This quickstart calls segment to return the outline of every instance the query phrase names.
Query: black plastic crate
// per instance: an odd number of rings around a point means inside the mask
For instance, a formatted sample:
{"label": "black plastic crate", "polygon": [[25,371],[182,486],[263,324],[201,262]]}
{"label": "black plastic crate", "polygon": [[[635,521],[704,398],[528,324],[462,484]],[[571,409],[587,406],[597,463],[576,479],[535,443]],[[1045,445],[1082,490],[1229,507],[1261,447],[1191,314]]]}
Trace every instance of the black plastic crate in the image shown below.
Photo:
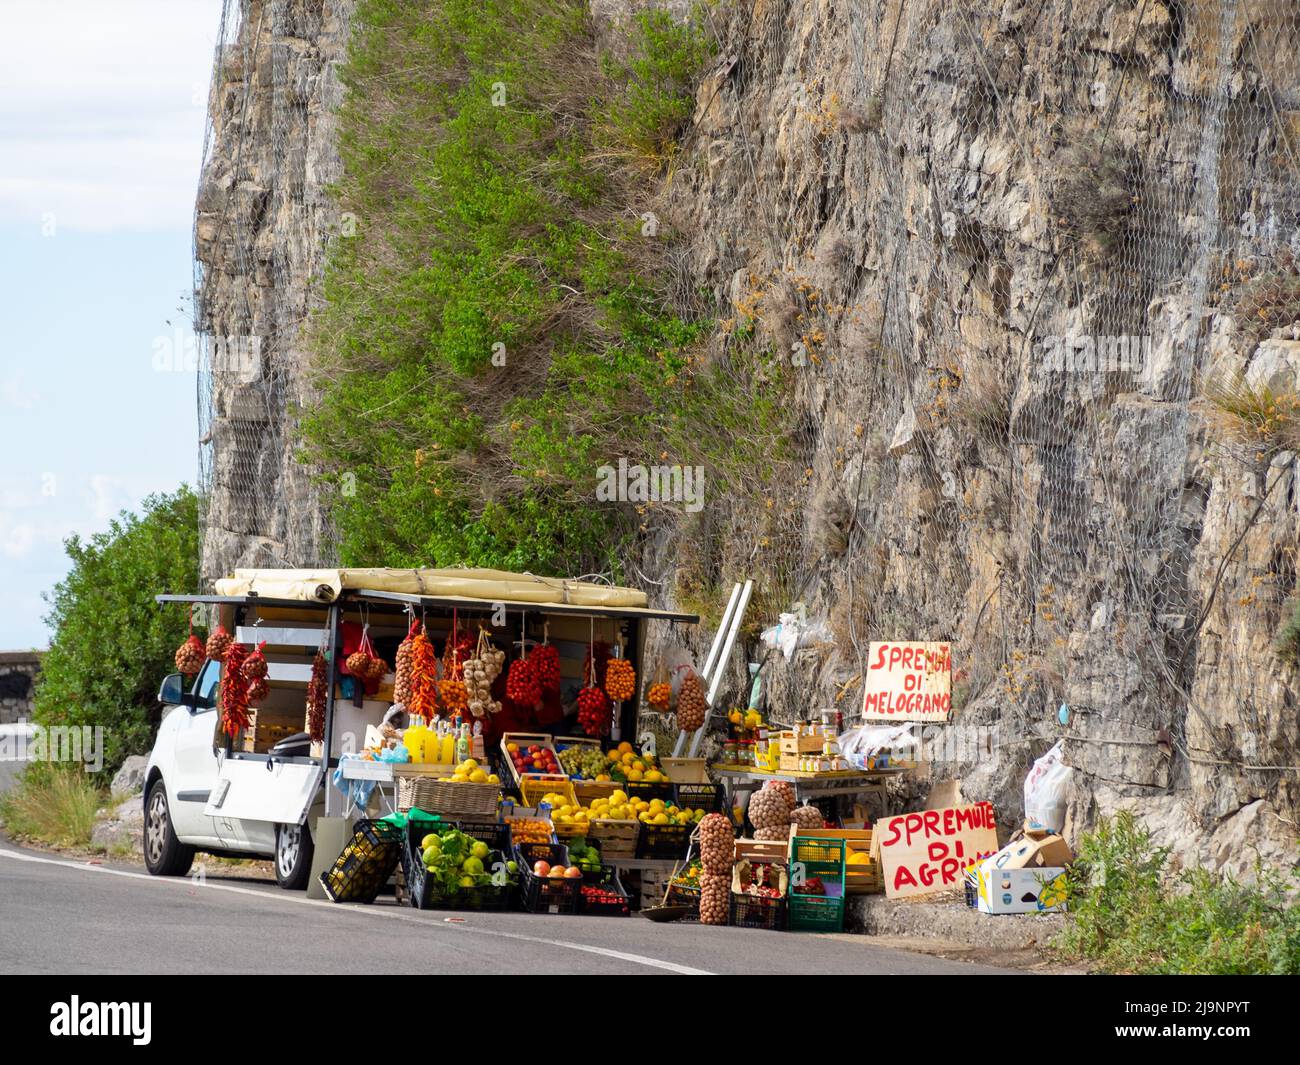
{"label": "black plastic crate", "polygon": [[[630,916],[630,897],[618,877],[616,869],[610,866],[602,866],[599,871],[584,874],[581,883],[578,906],[578,912],[583,915],[606,916]],[[581,887],[598,887],[612,893],[617,893],[620,898],[616,901],[596,901],[581,892]]]}
{"label": "black plastic crate", "polygon": [[772,898],[732,892],[730,897],[729,924],[734,927],[780,931],[786,928],[786,900],[782,897]]}
{"label": "black plastic crate", "polygon": [[457,829],[477,840],[487,843],[491,849],[509,855],[513,850],[510,826],[502,822],[457,820],[452,822]]}
{"label": "black plastic crate", "polygon": [[353,836],[329,870],[321,873],[319,879],[328,897],[335,902],[373,903],[383,889],[401,858],[403,849],[402,830],[388,821],[362,819],[355,824]]}
{"label": "black plastic crate", "polygon": [[694,826],[686,825],[657,825],[643,822],[636,850],[636,859],[664,859],[673,860],[680,859],[687,855],[690,844],[690,836]]}
{"label": "black plastic crate", "polygon": [[552,865],[570,865],[567,847],[562,844],[520,843],[514,848],[519,871],[519,906],[526,912],[572,915],[577,913],[583,880],[579,878],[563,878],[537,877],[532,871],[534,864],[540,860]]}
{"label": "black plastic crate", "polygon": [[702,783],[682,783],[673,785],[673,802],[681,808],[703,809],[708,813],[725,811],[725,788],[722,784]]}
{"label": "black plastic crate", "polygon": [[[423,863],[420,845],[424,837],[431,833],[442,835],[444,831],[459,827],[456,822],[435,823],[423,820],[408,822],[402,852],[402,866],[410,904],[417,909],[451,909],[500,910],[510,908],[518,886],[517,876],[509,878],[505,884],[490,884],[458,889],[448,893],[429,875]],[[494,847],[490,841],[461,828],[467,834],[486,843],[492,848],[483,863],[488,872],[509,860],[511,852]],[[508,826],[493,826],[493,829],[504,828],[508,839]]]}

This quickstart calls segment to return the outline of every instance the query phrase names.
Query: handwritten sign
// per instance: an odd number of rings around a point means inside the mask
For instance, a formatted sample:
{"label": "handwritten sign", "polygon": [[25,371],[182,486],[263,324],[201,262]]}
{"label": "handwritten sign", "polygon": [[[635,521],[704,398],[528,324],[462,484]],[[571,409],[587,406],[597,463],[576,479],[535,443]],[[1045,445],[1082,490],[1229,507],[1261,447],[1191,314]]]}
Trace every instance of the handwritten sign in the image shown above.
{"label": "handwritten sign", "polygon": [[951,647],[945,642],[871,642],[864,691],[863,718],[867,720],[946,722],[951,709]]}
{"label": "handwritten sign", "polygon": [[989,802],[974,805],[903,814],[878,821],[873,829],[873,850],[878,850],[887,897],[894,898],[925,894],[960,887],[963,871],[998,852],[994,807]]}

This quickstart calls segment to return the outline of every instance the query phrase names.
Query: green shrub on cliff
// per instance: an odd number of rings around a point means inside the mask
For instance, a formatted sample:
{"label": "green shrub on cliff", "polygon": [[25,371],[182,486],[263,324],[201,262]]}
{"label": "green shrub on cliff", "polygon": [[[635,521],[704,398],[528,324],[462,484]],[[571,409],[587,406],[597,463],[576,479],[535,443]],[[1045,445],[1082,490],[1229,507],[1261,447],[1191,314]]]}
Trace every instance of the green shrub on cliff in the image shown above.
{"label": "green shrub on cliff", "polygon": [[334,489],[334,516],[344,562],[398,565],[467,563],[558,572],[619,571],[619,550],[642,530],[645,517],[630,506],[596,506],[597,467],[618,462],[707,465],[710,491],[720,497],[742,477],[760,477],[780,438],[779,406],[761,383],[775,378],[761,356],[729,353],[725,365],[703,357],[713,326],[710,304],[666,297],[666,234],[650,222],[645,152],[660,154],[691,112],[694,80],[710,51],[698,22],[672,23],[655,14],[636,19],[628,54],[602,63],[583,0],[438,0],[424,5],[362,0],[343,76],[348,92],[340,120],[344,174],[335,191],[348,224],[333,246],[323,284],[324,304],[312,321],[323,400],[304,420],[305,455]]}

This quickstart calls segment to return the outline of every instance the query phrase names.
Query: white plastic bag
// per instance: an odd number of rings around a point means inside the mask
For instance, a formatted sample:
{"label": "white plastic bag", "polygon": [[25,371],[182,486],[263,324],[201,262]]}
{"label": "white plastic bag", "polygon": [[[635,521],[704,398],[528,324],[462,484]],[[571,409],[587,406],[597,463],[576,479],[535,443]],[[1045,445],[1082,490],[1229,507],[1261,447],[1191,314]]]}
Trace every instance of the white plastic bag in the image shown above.
{"label": "white plastic bag", "polygon": [[1062,742],[1058,741],[1048,752],[1034,762],[1024,784],[1024,804],[1026,821],[1060,833],[1064,827],[1069,784],[1074,769],[1063,764],[1063,753]]}

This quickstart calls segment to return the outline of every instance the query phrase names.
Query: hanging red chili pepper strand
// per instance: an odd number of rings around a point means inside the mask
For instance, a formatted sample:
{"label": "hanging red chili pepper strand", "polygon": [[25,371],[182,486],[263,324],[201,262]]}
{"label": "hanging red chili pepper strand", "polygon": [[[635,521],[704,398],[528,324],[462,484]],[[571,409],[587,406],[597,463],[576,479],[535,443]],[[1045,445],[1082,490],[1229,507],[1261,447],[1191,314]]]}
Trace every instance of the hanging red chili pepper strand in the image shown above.
{"label": "hanging red chili pepper strand", "polygon": [[248,705],[248,683],[242,673],[242,666],[249,652],[248,646],[232,642],[226,650],[220,688],[221,726],[224,733],[233,738],[249,724]]}

